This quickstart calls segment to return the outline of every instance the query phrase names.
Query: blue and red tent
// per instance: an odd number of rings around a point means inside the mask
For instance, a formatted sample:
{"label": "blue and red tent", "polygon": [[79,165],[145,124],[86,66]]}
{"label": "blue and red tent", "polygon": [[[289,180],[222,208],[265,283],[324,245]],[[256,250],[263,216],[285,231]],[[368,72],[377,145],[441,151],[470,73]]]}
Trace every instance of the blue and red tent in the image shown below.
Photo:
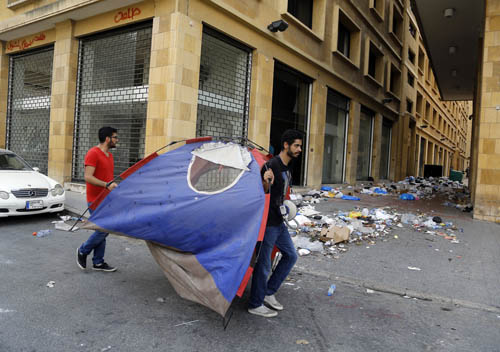
{"label": "blue and red tent", "polygon": [[206,138],[187,141],[183,146],[160,155],[155,153],[144,159],[120,175],[122,179],[118,187],[111,192],[104,191],[101,197],[90,206],[95,210],[84,227],[145,240],[153,256],[178,294],[184,298],[202,304],[224,316],[235,296],[241,297],[253,270],[251,263],[257,242],[262,240],[266,224],[270,196],[263,192],[260,168],[268,158],[256,149],[229,142],[216,142]]}

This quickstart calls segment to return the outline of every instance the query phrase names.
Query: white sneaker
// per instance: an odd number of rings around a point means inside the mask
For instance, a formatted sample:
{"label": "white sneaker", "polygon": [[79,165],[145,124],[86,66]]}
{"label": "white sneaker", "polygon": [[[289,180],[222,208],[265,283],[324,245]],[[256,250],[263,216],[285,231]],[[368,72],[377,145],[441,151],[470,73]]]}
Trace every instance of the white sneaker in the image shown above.
{"label": "white sneaker", "polygon": [[284,309],[283,305],[280,304],[276,299],[274,295],[269,295],[271,296],[265,296],[264,301],[264,302],[272,308],[276,310],[280,311]]}
{"label": "white sneaker", "polygon": [[268,318],[277,316],[278,314],[277,312],[268,308],[264,305],[262,305],[256,308],[249,308],[248,311],[251,314],[257,315]]}

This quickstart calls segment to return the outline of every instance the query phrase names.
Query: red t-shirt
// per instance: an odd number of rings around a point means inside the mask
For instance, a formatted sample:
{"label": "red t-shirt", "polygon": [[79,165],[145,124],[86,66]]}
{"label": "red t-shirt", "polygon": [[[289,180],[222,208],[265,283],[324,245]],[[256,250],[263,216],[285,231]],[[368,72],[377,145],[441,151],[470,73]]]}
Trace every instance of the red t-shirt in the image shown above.
{"label": "red t-shirt", "polygon": [[[84,166],[91,166],[95,167],[94,176],[98,179],[106,182],[107,183],[113,180],[114,168],[114,163],[113,156],[109,151],[107,156],[99,147],[95,146],[88,151],[85,157],[84,162]],[[87,202],[93,202],[97,197],[103,189],[103,187],[95,186],[87,182],[86,181],[86,186]]]}

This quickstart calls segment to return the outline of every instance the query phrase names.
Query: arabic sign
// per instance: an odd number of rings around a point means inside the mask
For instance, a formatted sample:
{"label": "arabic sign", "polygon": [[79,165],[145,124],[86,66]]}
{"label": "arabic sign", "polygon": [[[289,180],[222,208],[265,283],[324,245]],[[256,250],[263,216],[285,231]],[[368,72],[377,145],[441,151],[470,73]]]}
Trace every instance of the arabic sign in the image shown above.
{"label": "arabic sign", "polygon": [[118,12],[114,17],[114,22],[117,23],[127,19],[132,20],[137,16],[141,14],[141,12],[140,8],[135,7],[133,8],[129,8],[125,10],[121,11]]}
{"label": "arabic sign", "polygon": [[43,33],[36,35],[29,39],[15,40],[9,41],[7,45],[7,51],[12,51],[16,49],[21,50],[22,50],[26,49],[30,47],[37,41],[42,41],[46,39],[46,35]]}

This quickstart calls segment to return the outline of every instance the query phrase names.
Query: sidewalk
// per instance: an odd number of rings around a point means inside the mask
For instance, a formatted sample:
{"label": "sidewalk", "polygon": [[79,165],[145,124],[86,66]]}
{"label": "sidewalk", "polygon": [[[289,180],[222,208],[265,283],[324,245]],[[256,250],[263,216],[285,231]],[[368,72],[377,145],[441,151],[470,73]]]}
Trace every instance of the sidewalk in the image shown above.
{"label": "sidewalk", "polygon": [[[500,270],[500,224],[472,219],[471,213],[465,213],[457,209],[442,205],[443,200],[438,198],[430,200],[403,201],[393,197],[372,197],[361,195],[361,201],[332,200],[316,204],[316,209],[323,214],[339,210],[350,211],[355,207],[372,209],[387,206],[398,209],[399,214],[410,213],[417,214],[421,212],[442,218],[444,222],[451,222],[458,228],[457,235],[458,243],[454,243],[439,236],[416,231],[408,224],[401,228],[395,227],[387,237],[377,240],[371,244],[366,242],[358,246],[351,244],[346,245],[348,252],[336,259],[328,258],[322,255],[315,255],[299,262],[303,270],[336,280],[359,284],[372,289],[429,300],[433,300],[500,313],[500,281],[498,277]],[[418,271],[409,270],[409,267],[418,267]]]}
{"label": "sidewalk", "polygon": [[[65,210],[71,213],[76,216],[80,216],[87,208],[86,195],[85,193],[77,192],[79,191],[65,190],[66,197]],[[85,215],[85,218],[89,216],[88,211]]]}

